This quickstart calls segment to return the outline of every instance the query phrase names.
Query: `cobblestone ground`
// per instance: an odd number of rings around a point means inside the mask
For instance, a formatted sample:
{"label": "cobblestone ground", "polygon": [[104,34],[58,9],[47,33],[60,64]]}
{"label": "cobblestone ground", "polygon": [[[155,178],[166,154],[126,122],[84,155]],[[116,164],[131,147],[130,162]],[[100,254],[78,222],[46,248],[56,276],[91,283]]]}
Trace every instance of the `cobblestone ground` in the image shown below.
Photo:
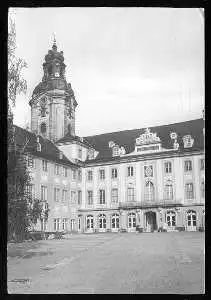
{"label": "cobblestone ground", "polygon": [[86,293],[107,293],[128,294],[147,293],[200,294],[204,293],[204,234],[197,232],[170,233],[122,233],[86,235],[73,235],[67,240],[50,240],[8,245],[8,293],[24,293],[28,294],[39,293],[77,293],[81,294]]}

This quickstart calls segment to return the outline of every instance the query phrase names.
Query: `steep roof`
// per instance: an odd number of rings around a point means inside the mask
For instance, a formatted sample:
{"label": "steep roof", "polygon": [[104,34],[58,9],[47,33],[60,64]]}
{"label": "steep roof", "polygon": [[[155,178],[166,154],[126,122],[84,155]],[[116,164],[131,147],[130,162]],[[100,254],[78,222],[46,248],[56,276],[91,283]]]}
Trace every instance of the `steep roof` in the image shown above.
{"label": "steep roof", "polygon": [[[176,132],[178,136],[177,140],[180,145],[180,151],[190,151],[199,150],[204,148],[204,141],[203,132],[204,122],[202,118],[183,122],[177,123],[159,126],[149,127],[152,133],[157,133],[157,135],[161,140],[161,144],[163,148],[170,149],[172,148],[172,141],[170,137],[170,132]],[[92,144],[99,153],[95,160],[96,161],[105,161],[107,158],[110,159],[112,158],[112,149],[108,145],[109,141],[112,141],[116,144],[124,147],[127,153],[134,151],[135,147],[135,141],[144,131],[144,127],[139,129],[127,130],[123,131],[107,133],[99,135],[90,136],[84,137],[88,142]],[[183,135],[190,135],[194,138],[194,143],[192,148],[188,148],[184,149],[182,139]]]}
{"label": "steep roof", "polygon": [[39,137],[39,141],[41,145],[41,150],[40,152],[36,150],[37,148],[37,136],[33,133],[15,125],[15,141],[17,145],[22,146],[26,144],[25,150],[24,151],[32,154],[35,156],[49,160],[62,164],[68,165],[74,167],[78,167],[77,165],[72,163],[63,153],[63,156],[61,160],[59,156],[60,151],[51,141],[40,136]]}
{"label": "steep roof", "polygon": [[90,148],[90,147],[94,148],[94,146],[89,143],[86,139],[87,138],[82,138],[78,136],[74,136],[69,133],[67,134],[66,135],[55,142],[57,144],[62,143],[66,143],[70,142],[75,141],[85,146]]}

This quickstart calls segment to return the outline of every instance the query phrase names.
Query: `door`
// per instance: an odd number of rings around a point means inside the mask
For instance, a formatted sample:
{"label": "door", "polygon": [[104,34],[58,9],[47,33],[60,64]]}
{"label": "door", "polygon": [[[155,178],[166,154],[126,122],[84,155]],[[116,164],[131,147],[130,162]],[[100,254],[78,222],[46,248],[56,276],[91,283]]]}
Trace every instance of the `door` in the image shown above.
{"label": "door", "polygon": [[196,231],[196,212],[192,210],[191,210],[187,212],[187,230],[190,231]]}
{"label": "door", "polygon": [[148,212],[146,213],[145,214],[145,231],[148,232],[152,232],[156,230],[157,229],[156,214],[155,212]]}

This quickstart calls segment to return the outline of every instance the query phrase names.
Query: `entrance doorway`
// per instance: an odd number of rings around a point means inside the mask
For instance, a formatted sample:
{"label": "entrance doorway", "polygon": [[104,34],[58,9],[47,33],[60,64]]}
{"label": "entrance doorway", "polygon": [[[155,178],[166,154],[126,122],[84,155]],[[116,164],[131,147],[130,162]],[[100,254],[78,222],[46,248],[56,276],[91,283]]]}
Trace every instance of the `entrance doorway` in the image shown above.
{"label": "entrance doorway", "polygon": [[152,232],[156,230],[157,230],[156,214],[155,212],[149,211],[151,212],[146,212],[145,215],[145,228],[146,232]]}

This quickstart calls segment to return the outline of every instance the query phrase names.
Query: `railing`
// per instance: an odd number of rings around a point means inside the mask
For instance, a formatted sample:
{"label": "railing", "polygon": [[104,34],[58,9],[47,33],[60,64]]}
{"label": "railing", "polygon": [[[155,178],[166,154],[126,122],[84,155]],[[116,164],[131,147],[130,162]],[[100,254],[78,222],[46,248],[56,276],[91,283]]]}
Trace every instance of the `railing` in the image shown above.
{"label": "railing", "polygon": [[167,207],[170,206],[174,206],[181,205],[182,203],[181,199],[174,199],[170,200],[164,199],[148,200],[142,199],[144,200],[138,201],[124,202],[120,202],[119,204],[119,208],[133,208],[150,207],[154,207],[163,206]]}

